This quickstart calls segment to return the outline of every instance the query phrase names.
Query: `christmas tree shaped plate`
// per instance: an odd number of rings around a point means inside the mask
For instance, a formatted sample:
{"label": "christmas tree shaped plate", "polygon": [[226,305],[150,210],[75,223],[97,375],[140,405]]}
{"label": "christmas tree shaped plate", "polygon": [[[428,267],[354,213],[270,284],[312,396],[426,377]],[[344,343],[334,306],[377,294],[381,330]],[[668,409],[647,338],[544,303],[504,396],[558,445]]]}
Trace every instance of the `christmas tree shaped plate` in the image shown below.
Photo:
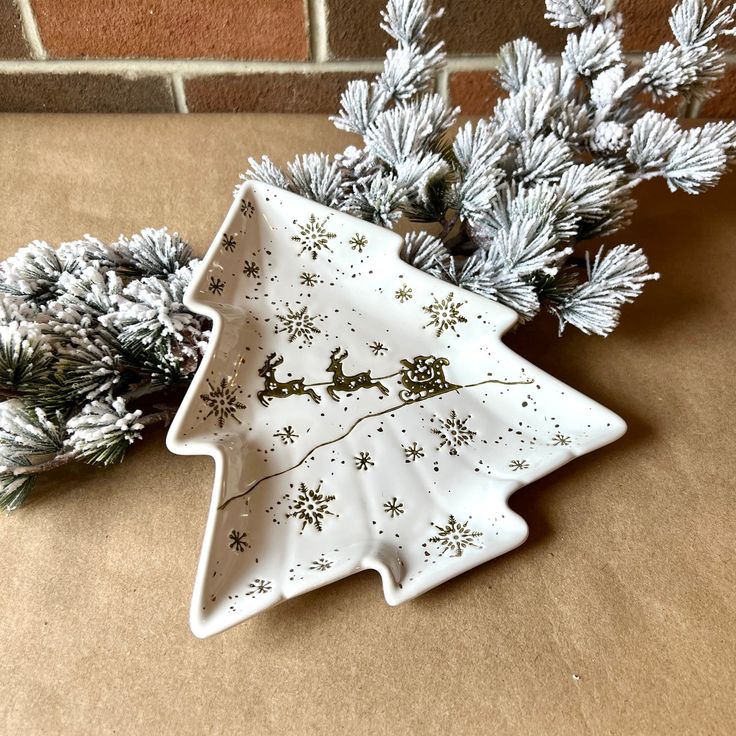
{"label": "christmas tree shaped plate", "polygon": [[380,572],[386,602],[396,605],[520,545],[528,535],[525,522],[506,505],[511,493],[574,458],[615,440],[626,430],[621,418],[535,367],[505,347],[500,338],[517,320],[513,311],[416,270],[399,259],[400,236],[282,190],[257,183],[244,184],[186,295],[186,306],[213,319],[213,335],[204,360],[168,434],[168,447],[178,454],[211,455],[216,461],[215,483],[191,609],[191,628],[198,637],[217,633],[280,602],[367,568]]}

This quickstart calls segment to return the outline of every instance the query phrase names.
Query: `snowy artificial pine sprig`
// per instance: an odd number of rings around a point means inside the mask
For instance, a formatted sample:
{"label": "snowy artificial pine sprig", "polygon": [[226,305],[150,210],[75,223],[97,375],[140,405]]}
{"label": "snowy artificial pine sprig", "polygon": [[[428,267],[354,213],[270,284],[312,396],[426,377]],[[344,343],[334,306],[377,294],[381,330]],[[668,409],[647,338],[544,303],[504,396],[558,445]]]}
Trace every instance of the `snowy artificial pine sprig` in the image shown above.
{"label": "snowy artificial pine sprig", "polygon": [[[442,11],[433,11],[430,0],[388,0],[381,27],[396,41],[374,81],[350,81],[333,122],[339,129],[361,136],[363,143],[332,157],[319,152],[298,156],[283,170],[267,158],[252,160],[241,178],[262,181],[391,229],[404,219],[425,224],[407,233],[400,257],[417,268],[513,308],[524,322],[546,308],[558,318],[561,332],[568,324],[588,334],[608,335],[618,324],[621,307],[636,298],[651,278],[645,253],[631,244],[597,249],[592,260],[583,243],[625,228],[637,204],[631,192],[642,181],[659,178],[671,189],[696,194],[716,184],[736,154],[736,124],[721,122],[683,130],[674,119],[643,104],[647,96],[655,103],[677,97],[683,109],[708,97],[725,68],[720,38],[734,34],[734,6],[718,0],[680,0],[670,18],[673,40],[644,55],[640,66],[628,65],[622,50],[623,28],[613,0],[546,0],[546,19],[570,32],[560,60],[552,63],[535,43],[523,37],[499,49],[498,82],[507,93],[483,119],[456,127],[458,108],[449,108],[434,86],[445,64],[444,44],[431,36],[431,23]],[[183,306],[183,295],[196,264],[188,244],[165,230],[150,229],[108,245],[90,236],[55,248],[36,240],[0,264],[0,395],[0,508],[12,511],[25,501],[40,473],[76,460],[101,464],[119,462],[146,426],[168,421],[199,364],[209,333],[209,323]]]}
{"label": "snowy artificial pine sprig", "polygon": [[165,229],[145,229],[129,239],[122,237],[111,246],[89,236],[54,249],[36,240],[0,264],[0,394],[5,400],[0,403],[0,509],[17,509],[32,489],[39,474],[75,460],[104,465],[122,460],[128,446],[141,437],[143,427],[169,420],[201,359],[209,334],[208,321],[188,311],[181,300],[197,264],[187,243]]}
{"label": "snowy artificial pine sprig", "polygon": [[435,91],[435,76],[445,65],[444,45],[431,36],[432,21],[439,15],[428,0],[388,0],[381,26],[397,44],[388,51],[383,70],[373,81],[351,81],[341,98],[341,110],[331,119],[338,128],[362,136],[363,147],[351,146],[333,158],[319,153],[298,157],[283,171],[267,158],[249,161],[249,170],[240,176],[273,184],[389,228],[404,219],[425,224],[425,229],[409,232],[401,257],[419,269],[512,307],[524,322],[545,308],[558,317],[561,332],[569,324],[589,334],[608,335],[618,324],[621,306],[639,296],[645,283],[655,278],[641,249],[628,245],[598,251],[591,264],[583,242],[612,234],[626,227],[637,204],[631,192],[643,180],[662,178],[670,189],[696,194],[716,184],[736,154],[736,123],[712,123],[683,130],[673,118],[644,106],[647,96],[654,103],[677,97],[683,110],[713,94],[711,86],[724,72],[722,37],[734,34],[735,6],[719,0],[680,0],[669,17],[673,39],[645,56],[637,67],[624,59],[622,17],[615,12],[615,0],[546,0],[546,17],[552,25],[570,31],[560,60],[550,62],[535,43],[524,37],[504,45],[499,51],[498,82],[507,93],[483,119],[454,128],[457,114]]}

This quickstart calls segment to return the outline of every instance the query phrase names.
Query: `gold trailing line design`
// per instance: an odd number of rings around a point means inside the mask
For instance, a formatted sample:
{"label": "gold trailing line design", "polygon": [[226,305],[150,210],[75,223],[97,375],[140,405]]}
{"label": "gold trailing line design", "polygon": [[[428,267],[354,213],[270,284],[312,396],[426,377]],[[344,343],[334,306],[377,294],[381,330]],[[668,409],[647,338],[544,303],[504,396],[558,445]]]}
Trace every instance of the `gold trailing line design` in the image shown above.
{"label": "gold trailing line design", "polygon": [[[312,456],[318,449],[340,441],[346,437],[364,420],[381,416],[401,409],[407,406],[421,403],[440,395],[466,388],[470,388],[488,384],[515,385],[529,385],[534,383],[533,379],[521,381],[505,381],[497,379],[488,379],[474,383],[457,386],[433,393],[427,396],[402,402],[379,412],[365,415],[358,418],[344,433],[333,439],[325,441],[316,445],[309,450],[300,461],[290,467],[263,477],[254,482],[246,490],[227,499],[217,508],[222,511],[233,501],[244,497],[249,494],[264,481],[280,476],[298,468]],[[391,376],[383,376],[387,378]]]}

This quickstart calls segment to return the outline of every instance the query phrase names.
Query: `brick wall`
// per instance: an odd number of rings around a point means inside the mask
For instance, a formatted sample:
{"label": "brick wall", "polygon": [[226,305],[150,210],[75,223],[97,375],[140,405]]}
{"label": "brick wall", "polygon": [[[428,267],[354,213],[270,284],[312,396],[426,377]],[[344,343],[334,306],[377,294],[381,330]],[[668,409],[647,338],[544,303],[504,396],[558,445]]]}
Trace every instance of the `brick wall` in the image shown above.
{"label": "brick wall", "polygon": [[[0,111],[167,112],[211,112],[240,111],[328,113],[336,110],[340,92],[348,79],[373,76],[379,69],[388,38],[378,27],[383,0],[0,0]],[[437,80],[438,88],[467,113],[486,113],[496,94],[492,73],[500,44],[524,34],[539,42],[550,54],[561,51],[565,35],[546,24],[542,0],[436,0],[447,9],[435,30],[446,42],[449,56],[448,72]],[[626,49],[634,62],[640,53],[670,38],[667,17],[673,3],[669,0],[618,0],[626,19]],[[729,56],[729,74],[721,84],[723,94],[693,112],[712,117],[736,117],[736,55]]]}

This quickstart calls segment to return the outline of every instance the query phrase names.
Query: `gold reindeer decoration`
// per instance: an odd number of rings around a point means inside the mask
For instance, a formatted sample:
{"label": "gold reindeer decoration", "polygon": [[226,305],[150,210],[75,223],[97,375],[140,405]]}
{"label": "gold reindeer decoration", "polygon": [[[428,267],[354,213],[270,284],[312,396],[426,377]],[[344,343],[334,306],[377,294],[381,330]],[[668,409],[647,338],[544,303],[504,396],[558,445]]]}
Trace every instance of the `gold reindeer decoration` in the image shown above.
{"label": "gold reindeer decoration", "polygon": [[331,360],[327,371],[333,374],[333,379],[331,383],[327,385],[326,390],[329,396],[336,401],[340,400],[336,392],[341,392],[350,393],[360,389],[378,388],[383,395],[389,395],[389,390],[378,380],[371,377],[370,370],[351,375],[347,375],[343,372],[342,363],[348,356],[348,351],[338,348],[331,353]]}
{"label": "gold reindeer decoration", "polygon": [[313,389],[305,386],[303,377],[286,382],[281,382],[276,379],[275,374],[276,367],[284,362],[282,356],[276,357],[276,353],[269,353],[263,366],[258,370],[258,375],[264,379],[264,389],[257,392],[257,397],[261,404],[267,407],[273,398],[283,398],[294,395],[306,395],[316,402],[320,402],[321,398]]}

